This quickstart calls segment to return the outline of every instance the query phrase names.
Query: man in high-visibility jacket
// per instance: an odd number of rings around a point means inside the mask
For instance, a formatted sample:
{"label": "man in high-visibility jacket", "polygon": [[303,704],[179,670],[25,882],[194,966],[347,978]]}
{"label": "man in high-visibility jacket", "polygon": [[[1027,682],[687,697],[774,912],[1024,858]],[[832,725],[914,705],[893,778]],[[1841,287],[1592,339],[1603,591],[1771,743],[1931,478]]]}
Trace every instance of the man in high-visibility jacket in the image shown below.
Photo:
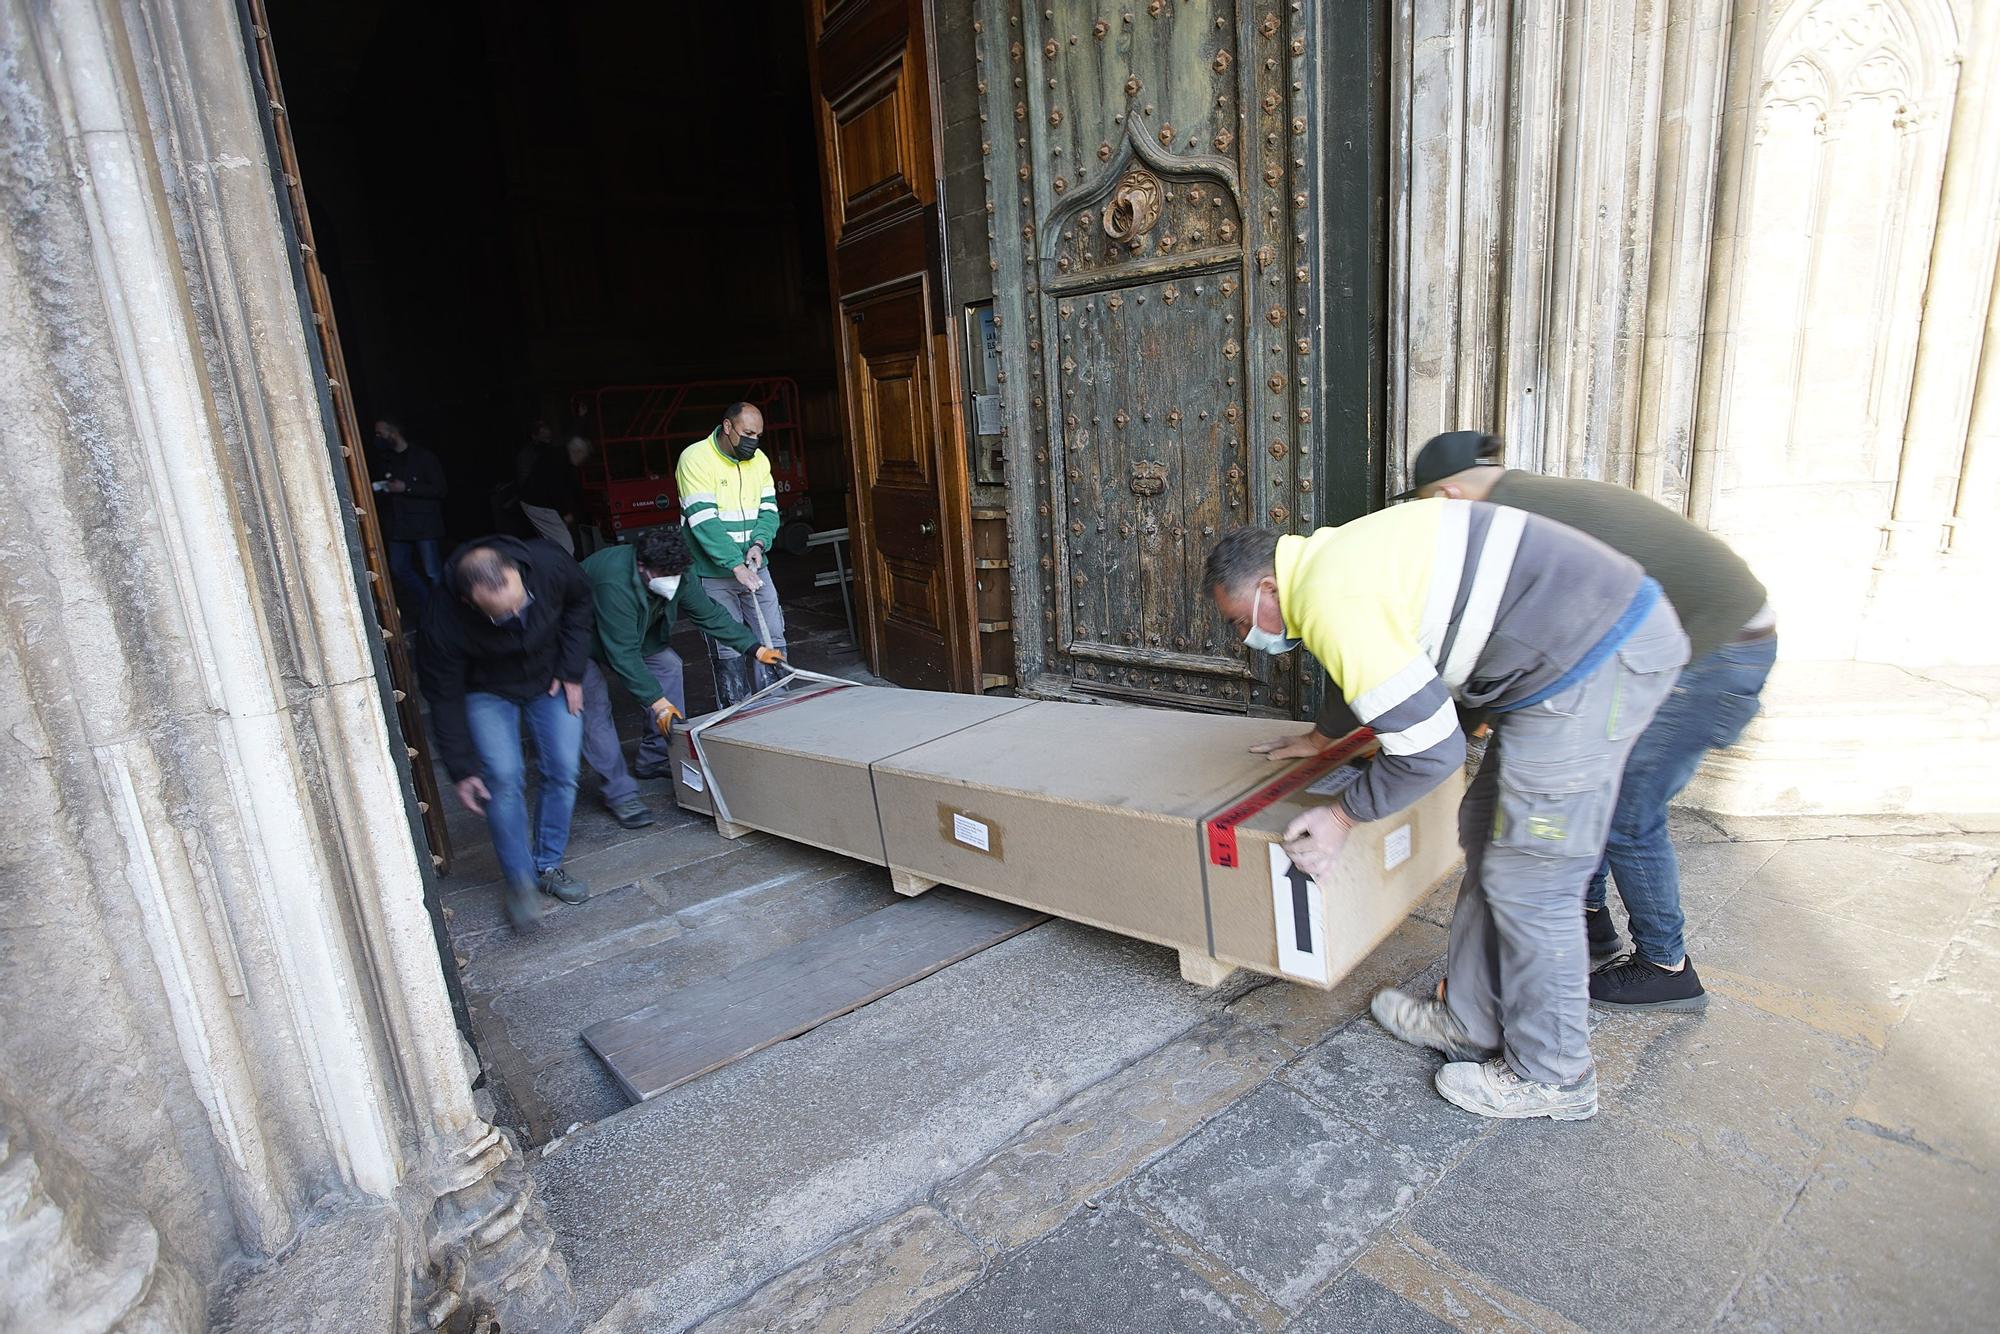
{"label": "man in high-visibility jacket", "polygon": [[[776,536],[780,518],[771,466],[759,447],[764,421],[757,406],[740,402],[729,405],[719,426],[706,438],[685,448],[677,465],[676,482],[693,553],[693,570],[710,596],[734,619],[755,631],[758,627],[755,608],[761,606],[772,647],[782,650],[786,642],[782,614],[766,565],[766,556]],[[719,703],[727,707],[776,677],[731,644],[708,635]]]}
{"label": "man in high-visibility jacket", "polygon": [[1434,1000],[1385,989],[1371,1003],[1372,1014],[1392,1035],[1447,1055],[1434,1081],[1440,1094],[1461,1108],[1491,1117],[1587,1118],[1597,1109],[1597,1082],[1588,1043],[1587,946],[1580,904],[1604,850],[1614,799],[1627,757],[1687,661],[1688,641],[1671,607],[1636,562],[1553,520],[1481,502],[1422,499],[1303,536],[1246,528],[1223,534],[1209,556],[1203,579],[1222,616],[1254,651],[1279,654],[1303,644],[1327,671],[1331,687],[1318,731],[1331,739],[1364,724],[1374,730],[1381,752],[1339,796],[1298,816],[1286,832],[1285,850],[1298,868],[1319,879],[1334,870],[1349,830],[1407,807],[1465,763],[1459,704],[1491,714],[1494,737],[1461,805],[1459,832],[1467,863],[1452,921],[1445,996]]}

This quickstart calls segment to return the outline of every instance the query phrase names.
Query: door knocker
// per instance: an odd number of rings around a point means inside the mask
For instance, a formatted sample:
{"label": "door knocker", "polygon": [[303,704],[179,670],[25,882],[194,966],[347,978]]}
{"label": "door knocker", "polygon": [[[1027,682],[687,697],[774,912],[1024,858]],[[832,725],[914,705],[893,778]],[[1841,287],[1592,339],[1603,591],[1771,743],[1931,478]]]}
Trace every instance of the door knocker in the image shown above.
{"label": "door knocker", "polygon": [[1161,185],[1157,178],[1143,169],[1134,168],[1123,174],[1105,208],[1102,225],[1107,236],[1113,240],[1129,243],[1149,232],[1158,221],[1161,209]]}

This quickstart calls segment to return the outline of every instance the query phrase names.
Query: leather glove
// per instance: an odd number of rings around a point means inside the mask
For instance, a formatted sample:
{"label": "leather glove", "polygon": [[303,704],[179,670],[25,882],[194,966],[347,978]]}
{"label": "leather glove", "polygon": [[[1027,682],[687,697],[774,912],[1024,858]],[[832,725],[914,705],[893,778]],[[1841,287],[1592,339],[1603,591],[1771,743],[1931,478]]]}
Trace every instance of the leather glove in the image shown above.
{"label": "leather glove", "polygon": [[684,717],[679,709],[669,700],[662,698],[653,707],[653,719],[657,730],[662,737],[669,736],[673,721]]}
{"label": "leather glove", "polygon": [[785,660],[782,650],[771,647],[759,647],[755,652],[755,658],[761,664],[774,667],[784,664]]}

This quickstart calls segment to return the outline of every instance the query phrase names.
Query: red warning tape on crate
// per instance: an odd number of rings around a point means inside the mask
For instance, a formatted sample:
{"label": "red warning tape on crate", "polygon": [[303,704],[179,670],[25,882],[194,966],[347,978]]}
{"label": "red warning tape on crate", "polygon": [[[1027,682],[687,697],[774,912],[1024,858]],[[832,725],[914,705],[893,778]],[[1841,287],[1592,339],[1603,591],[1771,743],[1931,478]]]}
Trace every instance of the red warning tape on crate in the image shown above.
{"label": "red warning tape on crate", "polygon": [[1236,830],[1243,821],[1251,819],[1277,801],[1354,758],[1374,743],[1375,735],[1371,728],[1363,727],[1355,730],[1315,757],[1311,758],[1202,823],[1209,863],[1216,866],[1232,868],[1239,865]]}

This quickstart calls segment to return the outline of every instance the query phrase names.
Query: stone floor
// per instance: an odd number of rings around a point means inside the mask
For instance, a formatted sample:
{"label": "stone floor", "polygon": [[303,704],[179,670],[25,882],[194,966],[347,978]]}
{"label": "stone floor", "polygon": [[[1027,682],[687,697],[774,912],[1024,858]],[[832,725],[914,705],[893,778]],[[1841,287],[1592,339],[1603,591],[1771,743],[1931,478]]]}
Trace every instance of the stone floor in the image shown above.
{"label": "stone floor", "polygon": [[[1701,1017],[1605,1017],[1594,1030],[1603,1106],[1587,1123],[1487,1123],[1448,1107],[1430,1089],[1433,1059],[1390,1041],[1364,1014],[1375,986],[1437,975],[1448,918],[1448,884],[1334,993],[1242,977],[1208,993],[1180,981],[1170,952],[1060,921],[1043,925],[856,1012],[631,1109],[576,1037],[581,1027],[895,901],[880,871],[758,835],[729,845],[649,791],[662,823],[634,837],[580,801],[574,864],[597,894],[524,940],[505,929],[476,823],[456,825],[463,850],[446,898],[498,1115],[523,1138],[579,1291],[583,1328],[613,1330],[1325,1330],[1774,1328],[1989,1329],[2000,1297],[2000,880],[1992,821],[1677,821],[1696,960],[1716,999]],[[854,670],[837,607],[793,612],[802,662]]]}

